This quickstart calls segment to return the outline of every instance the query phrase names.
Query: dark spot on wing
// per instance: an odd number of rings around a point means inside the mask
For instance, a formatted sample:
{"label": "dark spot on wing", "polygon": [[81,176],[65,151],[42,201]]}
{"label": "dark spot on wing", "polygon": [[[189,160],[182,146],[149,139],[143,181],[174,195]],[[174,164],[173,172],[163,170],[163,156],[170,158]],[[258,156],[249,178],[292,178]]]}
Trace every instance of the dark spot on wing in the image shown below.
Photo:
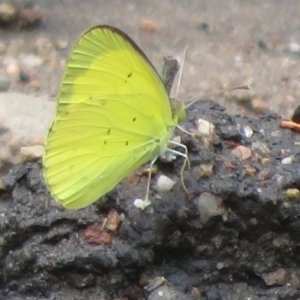
{"label": "dark spot on wing", "polygon": [[125,143],[127,147],[129,143],[129,142],[127,140]]}
{"label": "dark spot on wing", "polygon": [[107,134],[108,135],[110,135],[111,131],[111,129],[108,129]]}
{"label": "dark spot on wing", "polygon": [[136,121],[136,117],[135,116],[132,120],[132,122],[135,122]]}
{"label": "dark spot on wing", "polygon": [[107,141],[105,139],[103,144],[106,145],[107,143]]}
{"label": "dark spot on wing", "polygon": [[132,75],[132,73],[129,73],[127,76],[127,80],[124,81],[125,85],[126,84],[128,80]]}

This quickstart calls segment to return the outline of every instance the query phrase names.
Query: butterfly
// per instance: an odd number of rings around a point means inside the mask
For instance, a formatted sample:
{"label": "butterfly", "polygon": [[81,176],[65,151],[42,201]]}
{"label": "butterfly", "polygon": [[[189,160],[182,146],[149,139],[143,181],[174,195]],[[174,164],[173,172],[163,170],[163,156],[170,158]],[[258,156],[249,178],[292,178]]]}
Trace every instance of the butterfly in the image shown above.
{"label": "butterfly", "polygon": [[[111,190],[123,179],[139,167],[149,161],[154,162],[158,156],[166,151],[174,130],[178,123],[185,118],[185,111],[182,105],[171,103],[168,94],[160,77],[150,61],[143,52],[129,36],[119,29],[108,25],[101,25],[88,29],[76,42],[69,57],[58,98],[56,115],[46,139],[45,150],[43,157],[43,173],[46,184],[55,200],[68,209],[79,209],[89,205]],[[149,182],[146,197],[148,199]]]}

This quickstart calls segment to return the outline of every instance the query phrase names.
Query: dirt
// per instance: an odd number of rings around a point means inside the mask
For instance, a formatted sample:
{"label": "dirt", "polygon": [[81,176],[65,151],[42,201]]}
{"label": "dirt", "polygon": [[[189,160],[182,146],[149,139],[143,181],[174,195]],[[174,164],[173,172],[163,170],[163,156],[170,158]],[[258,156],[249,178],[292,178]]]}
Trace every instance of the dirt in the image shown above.
{"label": "dirt", "polygon": [[[26,30],[14,27],[0,29],[0,42],[4,44],[0,69],[0,86],[6,88],[0,95],[1,168],[8,174],[2,181],[7,190],[0,190],[0,299],[251,299],[300,299],[299,238],[299,216],[300,210],[299,133],[279,128],[280,116],[289,117],[298,104],[299,91],[298,87],[300,42],[299,33],[299,1],[240,1],[157,1],[145,2],[137,1],[61,0],[63,1],[35,1],[45,14],[45,19],[35,27]],[[184,49],[188,46],[178,98],[185,100],[192,98],[210,98],[215,102],[199,101],[188,109],[188,118],[183,127],[197,133],[198,118],[202,118],[215,125],[215,131],[206,137],[199,134],[195,138],[176,132],[187,146],[192,168],[183,174],[189,195],[184,190],[179,177],[182,160],[177,158],[174,163],[158,162],[159,172],[152,180],[151,196],[152,204],[142,211],[133,205],[134,199],[143,197],[146,186],[146,177],[137,173],[121,183],[100,201],[85,210],[68,211],[55,204],[46,189],[41,173],[41,163],[27,163],[11,166],[19,161],[18,150],[21,145],[42,143],[54,109],[56,96],[68,52],[79,34],[91,26],[104,23],[116,26],[127,32],[140,46],[159,69],[164,55],[173,55],[182,61]],[[175,187],[170,192],[158,192],[154,186],[161,173],[177,181]],[[101,226],[113,209],[119,214],[120,222],[115,231]],[[158,25],[152,33],[139,28],[145,18]],[[98,227],[101,237],[92,244],[86,233]],[[238,85],[248,85],[250,90],[229,90]],[[264,111],[257,117],[249,116]]]}

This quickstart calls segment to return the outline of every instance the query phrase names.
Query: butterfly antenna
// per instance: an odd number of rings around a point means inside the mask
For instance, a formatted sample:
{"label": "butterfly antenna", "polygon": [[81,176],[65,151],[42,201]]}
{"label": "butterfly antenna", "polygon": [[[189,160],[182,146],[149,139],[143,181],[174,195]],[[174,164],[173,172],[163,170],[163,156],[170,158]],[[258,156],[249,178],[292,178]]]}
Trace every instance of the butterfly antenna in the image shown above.
{"label": "butterfly antenna", "polygon": [[190,162],[188,156],[188,150],[186,145],[170,140],[169,142],[171,145],[179,147],[183,149],[184,151],[184,153],[181,152],[170,148],[167,148],[166,152],[167,151],[177,156],[179,156],[185,158],[180,171],[181,181],[182,185],[186,193],[189,194],[189,192],[185,184],[184,179],[184,171],[187,165],[189,169],[191,169]]}

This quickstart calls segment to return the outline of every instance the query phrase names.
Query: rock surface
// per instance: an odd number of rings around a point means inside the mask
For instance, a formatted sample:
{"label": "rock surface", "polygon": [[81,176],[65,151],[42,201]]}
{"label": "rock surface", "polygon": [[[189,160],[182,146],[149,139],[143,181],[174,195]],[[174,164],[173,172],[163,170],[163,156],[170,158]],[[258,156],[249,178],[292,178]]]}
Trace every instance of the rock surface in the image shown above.
{"label": "rock surface", "polygon": [[[152,204],[143,210],[138,209],[133,205],[134,199],[143,197],[147,182],[147,176],[141,177],[134,175],[124,181],[94,205],[79,211],[68,211],[56,204],[47,191],[43,180],[40,162],[30,162],[14,166],[2,181],[5,190],[0,190],[0,299],[205,299],[300,299],[300,263],[299,258],[300,206],[298,198],[287,199],[286,190],[300,187],[300,134],[279,128],[279,118],[273,114],[264,114],[256,118],[228,115],[217,103],[201,100],[188,109],[188,120],[181,126],[196,133],[194,138],[178,131],[182,141],[188,147],[191,169],[184,172],[185,184],[189,191],[188,196],[180,183],[181,157],[173,163],[158,162],[159,172],[177,181],[172,191],[164,192],[151,191]],[[212,136],[197,136],[197,122],[198,118],[207,119],[215,125],[215,131]],[[251,157],[244,159],[234,154],[234,149],[241,146],[251,149]],[[102,226],[105,218],[112,215],[109,222],[118,221],[112,231]],[[212,165],[212,172],[207,173],[199,172],[201,165]],[[291,164],[282,164],[282,159],[294,155]],[[251,136],[245,135],[245,129],[250,127],[253,132]],[[202,217],[201,210],[204,206],[209,208]],[[214,201],[206,206],[204,201]],[[153,185],[159,174],[153,178]]]}

